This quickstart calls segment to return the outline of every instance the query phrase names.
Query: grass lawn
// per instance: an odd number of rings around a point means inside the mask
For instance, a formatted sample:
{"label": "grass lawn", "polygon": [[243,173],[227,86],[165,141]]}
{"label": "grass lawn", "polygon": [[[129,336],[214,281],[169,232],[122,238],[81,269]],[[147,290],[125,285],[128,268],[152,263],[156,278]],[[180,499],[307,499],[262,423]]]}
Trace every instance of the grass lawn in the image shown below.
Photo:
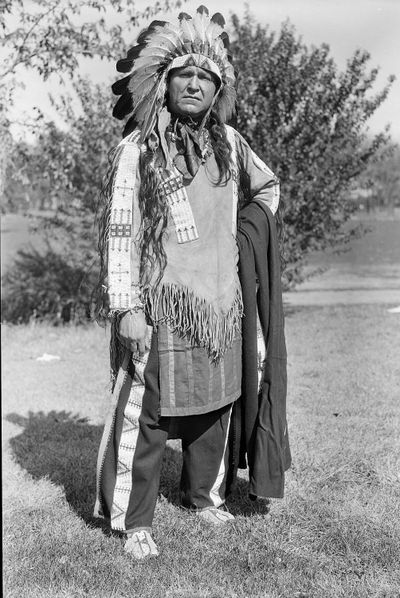
{"label": "grass lawn", "polygon": [[[6,598],[112,597],[179,598],[400,598],[400,492],[399,475],[400,353],[399,314],[392,314],[380,305],[291,309],[286,321],[289,362],[289,425],[294,465],[288,474],[285,499],[273,501],[269,513],[247,501],[244,478],[229,505],[236,518],[234,523],[216,531],[179,508],[177,489],[181,457],[176,442],[168,445],[153,531],[161,553],[159,558],[138,565],[124,554],[121,538],[107,533],[91,516],[94,497],[96,455],[108,398],[107,334],[98,328],[3,327],[3,424],[4,580]],[[44,353],[60,356],[59,361],[36,361]]]}

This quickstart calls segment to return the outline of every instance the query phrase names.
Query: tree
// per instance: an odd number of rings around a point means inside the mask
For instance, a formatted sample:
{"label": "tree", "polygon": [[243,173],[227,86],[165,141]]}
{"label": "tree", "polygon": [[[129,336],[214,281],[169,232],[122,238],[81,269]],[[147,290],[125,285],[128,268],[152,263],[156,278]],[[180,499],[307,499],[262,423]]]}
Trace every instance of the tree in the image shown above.
{"label": "tree", "polygon": [[[377,75],[377,69],[368,70],[369,54],[357,51],[349,60],[345,72],[339,72],[326,46],[310,49],[297,39],[291,26],[286,23],[278,34],[270,33],[266,27],[254,26],[248,14],[243,22],[233,16],[234,41],[233,52],[239,72],[238,128],[254,149],[274,170],[281,179],[282,187],[286,267],[285,276],[286,284],[290,285],[301,279],[302,259],[309,252],[346,239],[341,227],[354,209],[354,204],[346,201],[347,189],[385,147],[389,138],[387,130],[371,138],[366,133],[366,122],[388,94],[391,80],[379,93],[371,94]],[[41,301],[44,308],[61,314],[63,304],[74,302],[73,313],[82,313],[86,311],[96,266],[95,236],[93,226],[102,174],[106,171],[108,150],[117,143],[120,126],[110,118],[112,98],[106,86],[96,86],[88,80],[82,80],[76,70],[72,71],[75,91],[83,109],[80,113],[74,112],[68,97],[60,97],[57,103],[67,125],[66,130],[61,130],[53,123],[46,123],[40,115],[37,122],[40,130],[35,147],[31,148],[24,172],[32,188],[37,180],[57,202],[58,208],[53,217],[40,223],[41,231],[49,230],[56,241],[56,248],[51,247],[47,262],[54,265],[51,282],[47,273],[46,285],[65,290],[64,271],[71,280],[72,265],[85,264],[80,270],[81,282],[74,298],[64,291],[52,295],[52,302]],[[40,290],[41,282],[37,267],[31,277],[20,265],[21,277],[15,276],[10,281],[17,297],[23,292],[28,280]],[[47,62],[57,71],[63,59],[49,53]],[[57,248],[64,255],[64,266],[53,255]],[[33,313],[31,299],[20,305],[27,306],[27,317]],[[33,264],[30,260],[28,271],[33,273]],[[38,68],[33,61],[30,68]]]}
{"label": "tree", "polygon": [[[182,0],[163,0],[138,12],[130,0],[33,0],[28,4],[18,0],[12,2],[5,0],[0,5],[1,20],[0,25],[6,53],[0,72],[0,130],[4,141],[1,164],[1,180],[9,183],[2,190],[3,209],[14,209],[26,203],[25,198],[43,193],[56,209],[50,216],[40,218],[35,227],[46,240],[46,251],[20,252],[14,267],[4,278],[3,317],[15,321],[27,321],[32,317],[45,318],[55,321],[67,310],[69,319],[81,321],[89,311],[91,294],[96,278],[96,235],[93,228],[102,176],[106,170],[108,152],[118,141],[119,127],[110,117],[112,98],[109,84],[99,86],[79,76],[82,58],[114,59],[127,51],[124,35],[131,33],[142,20],[155,16],[159,12],[182,4]],[[70,94],[63,92],[53,101],[67,128],[61,129],[38,112],[23,124],[36,132],[35,143],[30,147],[24,142],[15,143],[8,131],[12,122],[9,108],[13,105],[18,87],[21,83],[23,68],[35,71],[45,80],[52,76],[58,77],[60,85],[70,80],[80,111]]]}
{"label": "tree", "polygon": [[379,155],[379,159],[367,169],[361,178],[360,183],[361,189],[369,191],[370,195],[369,209],[382,209],[393,214],[396,206],[400,206],[400,147],[397,145],[391,145],[386,151]]}
{"label": "tree", "polygon": [[28,3],[18,0],[2,0],[0,4],[0,14],[3,18],[0,22],[6,54],[0,73],[0,80],[16,75],[20,66],[37,71],[45,80],[55,73],[63,82],[67,76],[72,80],[79,69],[81,58],[91,58],[98,57],[105,60],[113,60],[125,51],[126,43],[123,36],[129,33],[144,19],[148,19],[161,11],[166,11],[182,3],[178,0],[166,0],[158,1],[142,10],[137,10],[135,2],[127,0],[32,0]]}
{"label": "tree", "polygon": [[37,187],[54,209],[34,213],[33,227],[45,241],[45,251],[21,251],[15,265],[3,278],[6,291],[2,309],[3,317],[15,321],[28,321],[32,317],[54,321],[67,315],[69,320],[81,322],[90,314],[92,293],[96,285],[98,277],[97,236],[95,220],[98,207],[102,178],[107,170],[109,150],[118,143],[120,136],[120,126],[111,117],[111,99],[108,89],[85,80],[76,79],[76,92],[84,109],[79,116],[66,104],[60,102],[67,125],[67,130],[61,130],[52,122],[43,122],[35,146],[19,143],[19,157],[22,162],[26,189],[32,194],[37,194]]}
{"label": "tree", "polygon": [[[14,118],[10,116],[10,110],[14,105],[18,90],[23,84],[25,70],[35,71],[45,81],[51,77],[56,77],[62,86],[68,81],[76,82],[79,77],[82,60],[95,58],[114,61],[116,57],[124,55],[127,43],[124,36],[131,35],[143,20],[181,4],[186,0],[161,0],[138,11],[135,3],[128,0],[32,0],[28,3],[21,0],[0,0],[0,31],[2,42],[0,74],[0,135],[8,144],[3,143],[0,158],[0,191],[2,199],[6,174],[10,169],[10,150],[12,143],[9,133]],[[24,119],[24,126],[39,130],[43,123],[43,117],[38,124],[36,119]],[[73,101],[69,98],[65,101],[70,107]]]}
{"label": "tree", "polygon": [[342,226],[354,210],[354,205],[346,200],[350,184],[364,172],[389,140],[388,129],[370,138],[365,123],[386,98],[394,77],[390,77],[386,86],[378,92],[372,92],[379,69],[369,69],[370,54],[359,50],[348,60],[345,71],[340,73],[326,46],[308,48],[295,34],[294,29],[287,21],[277,35],[261,25],[256,26],[248,13],[242,23],[235,15],[232,20],[234,31],[233,55],[240,75],[238,94],[238,128],[256,153],[265,160],[280,178],[283,210],[284,249],[287,266],[285,273],[286,283],[290,285],[301,279],[301,267],[304,257],[312,250],[321,249],[346,239],[350,233],[343,233]]}

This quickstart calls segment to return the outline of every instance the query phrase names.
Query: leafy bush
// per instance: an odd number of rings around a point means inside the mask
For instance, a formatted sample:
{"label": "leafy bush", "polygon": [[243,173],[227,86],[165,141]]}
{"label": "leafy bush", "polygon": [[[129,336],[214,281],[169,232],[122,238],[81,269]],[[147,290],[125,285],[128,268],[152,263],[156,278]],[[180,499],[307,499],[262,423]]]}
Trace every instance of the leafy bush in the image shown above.
{"label": "leafy bush", "polygon": [[[354,231],[342,228],[356,207],[346,199],[350,185],[370,168],[372,162],[389,140],[387,130],[374,137],[368,136],[366,123],[388,94],[392,78],[381,91],[374,91],[378,70],[368,68],[370,57],[366,52],[358,51],[350,58],[344,71],[340,72],[329,53],[328,45],[308,48],[296,35],[293,27],[286,23],[278,33],[269,32],[266,27],[255,25],[249,13],[241,23],[235,15],[232,20],[234,32],[233,55],[240,74],[237,127],[257,154],[264,159],[281,179],[284,257],[287,264],[284,281],[286,288],[301,280],[303,260],[309,252],[348,240]],[[6,294],[3,304],[3,318],[12,321],[25,321],[36,318],[60,321],[63,313],[73,321],[85,320],[90,306],[90,293],[96,282],[96,266],[88,267],[96,260],[96,232],[93,228],[102,178],[107,169],[109,151],[119,140],[121,126],[111,118],[112,97],[109,85],[96,85],[78,75],[78,64],[73,63],[69,73],[82,110],[77,115],[71,97],[58,97],[58,109],[68,127],[64,130],[39,118],[40,134],[32,147],[22,144],[7,154],[15,161],[7,167],[18,173],[20,188],[46,198],[56,209],[54,214],[41,222],[54,240],[63,237],[62,251],[50,249],[45,254],[21,252],[13,269],[4,278]],[[63,52],[51,54],[46,69],[28,56],[24,64],[46,76],[61,71]],[[95,43],[88,55],[116,56],[116,48],[124,47],[122,30],[116,29],[103,55]],[[54,38],[54,28],[50,27],[43,35],[36,32],[32,42],[45,38],[57,47],[59,40]],[[14,50],[18,47],[19,36],[8,38]],[[78,3],[72,1],[72,15],[79,14]],[[85,47],[85,33],[74,32]],[[55,17],[62,18],[66,9],[60,7]],[[14,204],[16,199],[10,192],[8,201]],[[116,0],[109,0],[112,6],[117,6]]]}
{"label": "leafy bush", "polygon": [[64,256],[49,245],[46,251],[42,253],[33,248],[19,251],[16,260],[3,277],[3,292],[1,301],[2,317],[4,321],[15,323],[26,323],[33,320],[45,320],[56,324],[69,322],[74,324],[86,322],[90,319],[91,311],[91,293],[97,277],[95,271],[86,271],[84,258],[77,261],[77,255]]}
{"label": "leafy bush", "polygon": [[238,128],[254,150],[274,171],[281,181],[285,260],[287,264],[285,275],[287,285],[302,279],[302,263],[307,253],[346,241],[353,231],[343,232],[343,225],[355,210],[354,204],[349,201],[349,188],[360,175],[366,172],[388,144],[389,139],[388,130],[374,136],[368,134],[367,121],[386,98],[394,77],[378,92],[374,88],[379,69],[369,67],[370,59],[369,53],[358,50],[348,59],[346,69],[341,73],[330,54],[329,46],[307,47],[297,35],[294,28],[288,23],[283,24],[280,32],[270,32],[267,27],[254,24],[251,14],[247,14],[241,23],[237,17],[233,17],[234,37],[233,54],[239,74],[238,105]]}

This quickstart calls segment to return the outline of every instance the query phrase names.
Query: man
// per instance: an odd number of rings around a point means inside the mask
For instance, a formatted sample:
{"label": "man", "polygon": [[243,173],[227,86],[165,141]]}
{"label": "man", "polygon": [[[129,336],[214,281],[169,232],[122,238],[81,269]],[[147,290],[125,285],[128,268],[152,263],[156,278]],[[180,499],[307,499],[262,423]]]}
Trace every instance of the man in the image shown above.
{"label": "man", "polygon": [[[138,36],[137,44],[117,65],[118,71],[129,73],[112,87],[120,97],[112,113],[118,118],[129,117],[121,144],[116,149],[105,188],[106,205],[102,220],[100,246],[107,283],[108,316],[112,319],[111,358],[114,385],[111,409],[105,428],[98,458],[98,493],[95,513],[108,519],[112,528],[127,533],[125,550],[138,559],[159,554],[151,534],[164,448],[168,438],[182,439],[183,464],[181,482],[182,504],[211,524],[220,525],[234,519],[225,506],[225,497],[232,484],[237,466],[244,466],[236,448],[244,438],[252,476],[254,456],[259,453],[253,446],[259,416],[253,413],[258,398],[258,380],[254,398],[248,401],[242,378],[242,341],[249,342],[250,370],[258,358],[254,350],[255,326],[242,339],[243,291],[238,270],[238,242],[243,237],[244,278],[253,270],[252,278],[246,283],[249,305],[256,296],[255,277],[264,288],[277,288],[272,304],[281,305],[278,262],[271,263],[269,276],[277,283],[265,282],[257,270],[257,237],[267,245],[260,262],[266,264],[270,231],[279,199],[279,181],[236,131],[225,124],[235,113],[235,77],[228,53],[228,41],[221,14],[209,18],[207,9],[201,6],[193,19],[181,12],[178,27],[157,20]],[[289,465],[281,450],[288,448],[284,415],[268,426],[268,446],[277,446],[278,473],[261,487],[251,481],[251,493],[261,496],[283,494],[283,470]],[[271,356],[284,362],[283,318],[280,308],[277,329],[267,323],[270,314],[261,321],[264,329],[282,331],[268,343],[275,351],[279,337],[279,354]],[[251,210],[245,213],[242,232],[238,234],[238,210],[252,204]],[[284,412],[286,386],[279,389],[279,409]],[[257,310],[254,304],[244,319],[255,323]],[[269,301],[259,303],[259,314],[269,313]],[[237,410],[237,400],[242,396],[243,417]],[[243,431],[236,428],[244,420]]]}

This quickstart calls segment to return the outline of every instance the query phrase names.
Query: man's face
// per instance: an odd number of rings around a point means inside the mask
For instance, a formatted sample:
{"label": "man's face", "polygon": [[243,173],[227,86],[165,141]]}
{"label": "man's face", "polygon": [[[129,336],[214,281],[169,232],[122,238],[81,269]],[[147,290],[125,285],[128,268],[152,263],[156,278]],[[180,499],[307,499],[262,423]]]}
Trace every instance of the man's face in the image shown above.
{"label": "man's face", "polygon": [[217,85],[216,80],[210,72],[195,66],[189,66],[172,70],[169,77],[169,85],[168,90],[169,94],[168,109],[175,114],[195,117],[199,116],[207,111],[211,104],[217,89]]}

